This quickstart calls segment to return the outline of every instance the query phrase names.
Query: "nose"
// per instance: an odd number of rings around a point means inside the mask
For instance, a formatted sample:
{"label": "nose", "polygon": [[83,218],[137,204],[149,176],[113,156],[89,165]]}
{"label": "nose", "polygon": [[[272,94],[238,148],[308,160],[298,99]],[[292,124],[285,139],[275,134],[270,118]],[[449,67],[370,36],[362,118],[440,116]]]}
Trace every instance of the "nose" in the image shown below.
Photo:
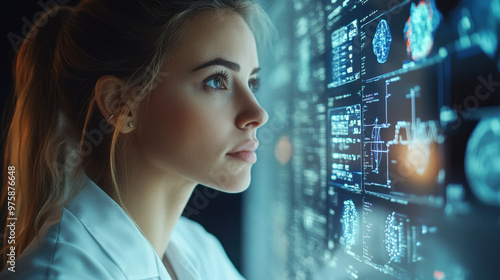
{"label": "nose", "polygon": [[239,103],[237,107],[239,108],[238,113],[236,119],[236,126],[241,129],[253,128],[257,128],[263,125],[267,122],[269,117],[267,112],[260,106],[253,93],[248,89],[246,89],[241,92],[240,98],[235,102]]}

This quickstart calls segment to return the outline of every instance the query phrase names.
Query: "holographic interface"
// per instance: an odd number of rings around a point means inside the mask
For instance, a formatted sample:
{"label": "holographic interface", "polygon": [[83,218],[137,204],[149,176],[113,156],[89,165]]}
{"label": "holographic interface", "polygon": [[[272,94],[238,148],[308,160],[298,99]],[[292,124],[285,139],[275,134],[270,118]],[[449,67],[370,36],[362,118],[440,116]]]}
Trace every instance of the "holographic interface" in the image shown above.
{"label": "holographic interface", "polygon": [[269,78],[260,87],[265,94],[256,97],[270,115],[269,123],[257,132],[262,145],[258,163],[253,168],[252,184],[247,194],[246,210],[248,214],[247,279],[339,280],[459,280],[498,279],[500,274],[500,30],[500,0],[477,1],[473,0],[440,1],[433,0],[278,0],[266,6],[277,27],[279,36],[272,55],[262,59],[262,74]]}

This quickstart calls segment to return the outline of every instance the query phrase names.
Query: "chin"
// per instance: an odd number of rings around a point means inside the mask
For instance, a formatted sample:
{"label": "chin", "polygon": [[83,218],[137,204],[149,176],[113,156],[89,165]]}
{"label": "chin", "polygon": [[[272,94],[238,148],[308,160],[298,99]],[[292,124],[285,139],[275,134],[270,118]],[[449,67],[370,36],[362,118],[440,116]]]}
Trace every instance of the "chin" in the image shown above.
{"label": "chin", "polygon": [[219,172],[210,172],[211,182],[205,185],[222,192],[231,193],[239,193],[245,191],[249,187],[251,180],[250,170],[243,170],[240,172],[233,172],[233,173],[225,171]]}
{"label": "chin", "polygon": [[249,182],[247,183],[235,184],[230,186],[219,189],[220,191],[228,193],[240,193],[248,189],[248,188],[250,184]]}

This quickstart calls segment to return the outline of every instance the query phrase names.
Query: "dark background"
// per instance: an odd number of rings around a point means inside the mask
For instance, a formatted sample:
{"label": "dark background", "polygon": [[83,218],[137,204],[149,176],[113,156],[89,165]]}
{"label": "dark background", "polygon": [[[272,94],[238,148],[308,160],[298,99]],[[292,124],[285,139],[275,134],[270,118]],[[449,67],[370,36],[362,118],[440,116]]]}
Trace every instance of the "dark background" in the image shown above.
{"label": "dark background", "polygon": [[[198,222],[209,232],[213,234],[219,239],[236,268],[241,272],[241,208],[242,194],[228,194],[211,190],[207,190],[202,186],[198,186],[188,204],[186,208],[193,210],[185,213],[189,218]],[[0,35],[1,41],[1,51],[0,98],[0,105],[2,109],[2,114],[1,131],[2,133],[0,154],[1,158],[0,166],[3,174],[3,158],[4,153],[3,149],[6,132],[8,117],[12,112],[11,108],[12,80],[12,64],[15,54],[15,48],[9,40],[8,35],[11,32],[22,37],[26,23],[23,18],[27,19],[32,23],[34,14],[44,9],[39,3],[49,3],[52,1],[58,3],[56,0],[18,0],[13,1],[4,2],[4,6],[1,10],[1,17],[2,23]],[[81,1],[70,1],[60,0],[61,3],[68,2],[67,5],[74,6]],[[1,213],[0,217],[4,217],[5,206],[1,204],[0,209]],[[5,219],[2,218],[0,232],[2,232]],[[2,188],[4,182],[2,177]]]}

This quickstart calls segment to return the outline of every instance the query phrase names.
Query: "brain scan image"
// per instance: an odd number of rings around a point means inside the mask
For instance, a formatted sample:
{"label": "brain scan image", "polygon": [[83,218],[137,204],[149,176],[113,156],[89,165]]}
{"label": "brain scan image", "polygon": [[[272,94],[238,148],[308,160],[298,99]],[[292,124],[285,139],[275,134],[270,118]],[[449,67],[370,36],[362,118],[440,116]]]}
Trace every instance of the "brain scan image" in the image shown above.
{"label": "brain scan image", "polygon": [[389,255],[390,261],[401,262],[402,252],[401,248],[405,246],[401,241],[401,235],[403,235],[402,227],[396,217],[394,212],[387,216],[384,233],[385,233],[385,240],[384,240],[386,247],[387,254]]}
{"label": "brain scan image", "polygon": [[390,46],[392,41],[392,37],[389,26],[386,20],[382,19],[378,24],[372,43],[373,51],[376,56],[379,63],[386,63],[389,53]]}
{"label": "brain scan image", "polygon": [[411,5],[410,16],[405,24],[404,33],[408,53],[415,62],[426,57],[430,52],[433,46],[434,34],[441,20],[441,15],[435,5],[433,0],[421,0],[416,6],[414,2]]}
{"label": "brain scan image", "polygon": [[353,200],[346,200],[344,202],[342,218],[343,230],[343,236],[347,245],[355,245],[359,226],[358,218],[358,214],[355,206]]}

